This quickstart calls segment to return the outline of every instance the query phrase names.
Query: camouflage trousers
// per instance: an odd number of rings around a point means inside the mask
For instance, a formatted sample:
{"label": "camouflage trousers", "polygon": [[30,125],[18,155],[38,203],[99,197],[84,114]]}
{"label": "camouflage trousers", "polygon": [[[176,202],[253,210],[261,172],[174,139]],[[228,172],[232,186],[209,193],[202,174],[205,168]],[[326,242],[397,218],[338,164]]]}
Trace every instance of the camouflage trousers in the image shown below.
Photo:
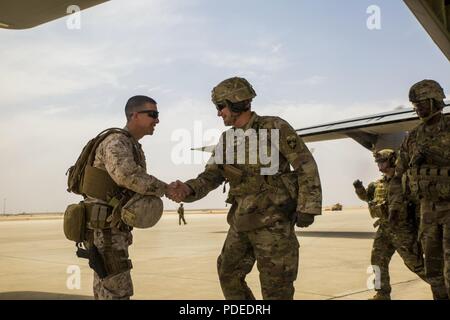
{"label": "camouflage trousers", "polygon": [[238,232],[231,226],[229,230],[221,253],[217,260],[218,273],[223,294],[227,300],[254,300],[255,297],[245,281],[246,275],[250,273],[256,261],[259,272],[263,299],[293,300],[294,288],[293,283],[297,277],[299,254],[299,244],[294,231],[294,226],[287,222],[278,222],[273,226],[260,228],[252,231]]}
{"label": "camouflage trousers", "polygon": [[387,221],[382,221],[377,231],[373,244],[371,256],[371,262],[372,266],[379,267],[379,273],[379,286],[375,286],[375,290],[383,294],[390,294],[391,290],[389,270],[389,264],[393,255],[397,251],[407,267],[425,281],[424,265],[422,251],[417,236],[417,228],[411,223],[405,221],[399,223],[395,227],[390,225]]}
{"label": "camouflage trousers", "polygon": [[425,200],[421,200],[421,214],[420,237],[424,249],[425,259],[425,270],[426,276],[432,288],[434,299],[443,299],[448,300],[450,297],[450,201],[446,202],[434,203]]}
{"label": "camouflage trousers", "polygon": [[[130,270],[129,270],[101,279],[95,271],[93,284],[94,298],[97,300],[128,300],[133,294],[133,285],[130,273]],[[124,260],[128,260],[128,248],[132,243],[132,236],[131,232],[124,232],[112,227],[111,232],[111,239],[112,241],[111,250],[108,256],[105,255],[105,230],[98,229],[94,229],[94,244],[97,248],[105,263],[112,260],[110,259]]]}

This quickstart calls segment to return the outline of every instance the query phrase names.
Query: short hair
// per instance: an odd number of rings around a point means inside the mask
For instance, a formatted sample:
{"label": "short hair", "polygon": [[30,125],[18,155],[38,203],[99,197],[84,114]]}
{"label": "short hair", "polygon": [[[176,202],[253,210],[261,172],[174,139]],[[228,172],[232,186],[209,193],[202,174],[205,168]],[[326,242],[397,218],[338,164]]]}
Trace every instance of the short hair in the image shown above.
{"label": "short hair", "polygon": [[155,100],[147,96],[139,95],[129,98],[129,99],[126,104],[125,109],[125,114],[128,122],[131,118],[131,116],[133,112],[141,111],[141,107],[145,104],[148,103],[156,105],[157,103]]}

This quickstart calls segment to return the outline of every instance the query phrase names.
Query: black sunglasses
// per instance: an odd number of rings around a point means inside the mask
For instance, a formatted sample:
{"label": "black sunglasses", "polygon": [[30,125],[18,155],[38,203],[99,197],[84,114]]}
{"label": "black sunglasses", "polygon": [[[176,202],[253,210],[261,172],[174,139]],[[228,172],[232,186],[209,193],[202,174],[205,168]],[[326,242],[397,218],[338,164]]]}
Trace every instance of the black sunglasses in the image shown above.
{"label": "black sunglasses", "polygon": [[218,111],[222,111],[226,106],[227,108],[227,106],[226,102],[220,102],[216,104],[216,108]]}
{"label": "black sunglasses", "polygon": [[144,113],[148,115],[150,117],[156,119],[159,117],[159,112],[154,110],[146,110],[144,111],[140,111],[136,112],[141,114]]}

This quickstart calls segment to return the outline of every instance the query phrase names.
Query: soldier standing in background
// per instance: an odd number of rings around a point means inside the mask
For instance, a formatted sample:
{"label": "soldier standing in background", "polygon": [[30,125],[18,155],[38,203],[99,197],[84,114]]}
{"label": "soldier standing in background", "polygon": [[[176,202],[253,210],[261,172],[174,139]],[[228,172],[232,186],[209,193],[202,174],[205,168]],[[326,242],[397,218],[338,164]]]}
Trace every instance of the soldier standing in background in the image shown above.
{"label": "soldier standing in background", "polygon": [[[374,227],[378,227],[373,244],[371,256],[371,263],[378,277],[380,287],[375,287],[376,293],[372,300],[390,300],[391,286],[390,287],[389,264],[391,259],[395,252],[397,251],[403,260],[406,266],[424,280],[424,270],[422,252],[417,240],[417,230],[413,216],[395,226],[390,225],[388,207],[389,201],[388,196],[389,188],[389,184],[394,174],[396,155],[395,151],[390,149],[385,149],[374,153],[375,161],[383,175],[381,179],[369,184],[366,190],[361,181],[357,180],[354,182],[355,192],[360,199],[368,203],[371,217],[378,220],[374,223]],[[404,210],[408,210],[405,206]]]}
{"label": "soldier standing in background", "polygon": [[[220,283],[226,299],[255,299],[245,280],[256,262],[259,270],[263,299],[293,299],[294,293],[293,283],[297,278],[299,245],[294,229],[295,222],[299,227],[306,227],[314,222],[314,217],[321,214],[322,199],[321,186],[317,167],[312,155],[294,129],[285,121],[279,117],[261,116],[251,111],[251,101],[257,95],[246,79],[236,77],[225,80],[216,86],[212,92],[212,100],[216,107],[218,116],[222,117],[225,125],[233,127],[223,134],[216,150],[203,172],[197,178],[184,182],[177,181],[177,188],[167,195],[178,201],[191,202],[202,198],[225,182],[229,184],[230,188],[226,202],[231,204],[227,219],[230,226],[222,251],[217,262]],[[277,147],[271,156],[279,158],[278,166],[272,174],[262,174],[267,162],[263,165],[261,159],[248,141],[253,138],[261,138],[263,130],[278,132],[278,141],[272,141]],[[232,153],[232,161],[221,162],[216,160],[218,153],[239,149],[243,144],[245,148],[244,162],[237,160],[239,153]],[[227,133],[239,131],[246,132],[241,136],[227,139]],[[259,144],[259,148],[268,146],[264,142]],[[253,156],[256,162],[249,161]]]}
{"label": "soldier standing in background", "polygon": [[391,188],[390,218],[394,223],[402,218],[401,207],[405,200],[405,195],[417,203],[420,209],[420,220],[419,235],[425,255],[425,274],[432,288],[434,299],[443,299],[448,300],[450,296],[450,118],[443,115],[445,94],[441,86],[435,80],[424,80],[412,85],[409,94],[409,98],[421,122],[405,139],[400,149],[393,184]]}
{"label": "soldier standing in background", "polygon": [[179,219],[179,225],[181,225],[181,222],[182,220],[185,226],[187,224],[184,217],[184,210],[183,203],[181,203],[179,207],[177,213],[178,211]]}

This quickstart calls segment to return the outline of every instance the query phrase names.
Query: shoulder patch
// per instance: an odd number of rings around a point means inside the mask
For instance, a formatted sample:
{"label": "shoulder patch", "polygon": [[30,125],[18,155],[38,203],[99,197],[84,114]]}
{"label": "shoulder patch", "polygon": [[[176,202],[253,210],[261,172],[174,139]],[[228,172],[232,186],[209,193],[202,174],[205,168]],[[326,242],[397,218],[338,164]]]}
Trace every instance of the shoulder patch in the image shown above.
{"label": "shoulder patch", "polygon": [[296,150],[297,144],[297,136],[295,135],[291,135],[287,137],[286,140],[287,146],[288,144],[290,148],[294,150],[295,148]]}

